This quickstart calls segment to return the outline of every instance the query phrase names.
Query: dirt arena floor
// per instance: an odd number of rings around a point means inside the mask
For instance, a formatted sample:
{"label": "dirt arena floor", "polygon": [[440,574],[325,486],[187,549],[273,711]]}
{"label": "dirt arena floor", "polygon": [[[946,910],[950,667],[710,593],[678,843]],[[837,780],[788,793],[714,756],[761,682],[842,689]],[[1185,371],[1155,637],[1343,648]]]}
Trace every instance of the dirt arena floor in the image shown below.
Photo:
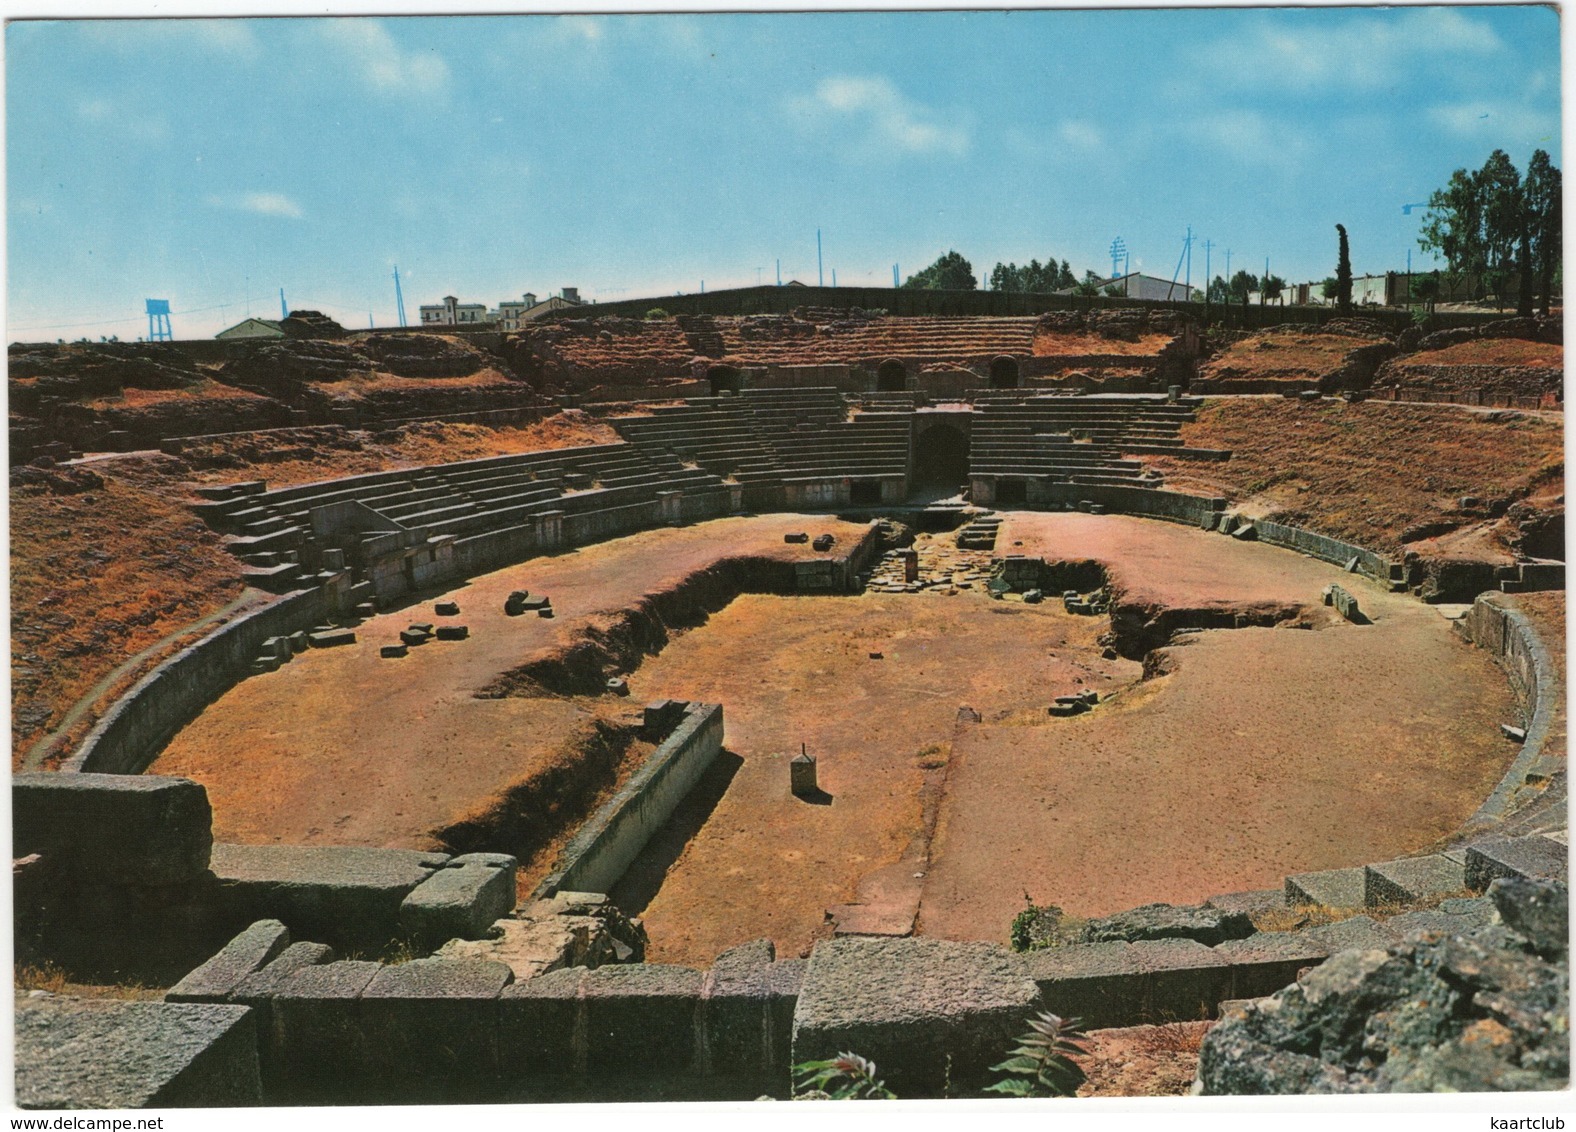
{"label": "dirt arena floor", "polygon": [[[656,530],[529,562],[474,579],[459,588],[368,619],[358,627],[356,644],[306,652],[275,672],[253,676],[236,686],[174,739],[148,773],[191,777],[206,784],[214,810],[215,839],[232,842],[417,847],[431,844],[430,831],[460,818],[510,785],[570,756],[561,739],[566,729],[640,706],[614,697],[511,696],[483,699],[474,694],[511,669],[560,651],[617,612],[730,556],[761,556],[786,561],[818,557],[808,546],[783,544],[783,531],[803,529],[836,534],[843,553],[865,530],[824,516],[724,519],[680,529]],[[379,646],[398,642],[400,629],[419,622],[466,624],[471,636],[462,642],[431,641],[398,660],[380,659]],[[505,616],[503,601],[516,588],[550,596],[556,617]],[[445,597],[460,604],[460,617],[436,617],[432,605]]]}
{"label": "dirt arena floor", "polygon": [[[806,557],[809,550],[781,542],[785,530],[835,531],[844,550],[863,528],[820,517],[765,516],[653,531],[499,571],[453,591],[472,639],[423,645],[402,661],[379,660],[376,649],[411,621],[433,621],[431,599],[365,622],[353,647],[309,652],[278,671],[246,680],[176,738],[152,772],[193,776],[209,786],[220,840],[402,846],[428,844],[431,832],[564,754],[564,730],[624,718],[643,702],[669,697],[725,704],[726,751],[614,893],[649,929],[652,961],[706,965],[725,947],[764,935],[791,957],[834,929],[913,927],[927,936],[1003,940],[1025,897],[1091,916],[1154,900],[1193,902],[1215,892],[1278,885],[1284,873],[1367,862],[1419,850],[1450,833],[1487,795],[1514,754],[1496,726],[1516,716],[1508,685],[1485,654],[1462,643],[1438,611],[1287,551],[1128,516],[1008,514],[995,552],[1106,563],[1114,599],[1149,616],[1165,609],[1272,613],[1284,626],[1188,632],[1165,653],[1165,673],[1144,681],[1137,661],[1100,656],[1107,618],[1070,616],[1055,602],[992,601],[981,589],[835,597],[742,595],[630,674],[631,698],[529,695],[474,697],[506,671],[563,650],[619,612],[728,556]],[[824,797],[802,802],[789,794],[787,762],[803,745],[817,757]],[[551,595],[557,619],[506,618],[502,598],[518,587]],[[1321,589],[1334,581],[1355,592],[1372,623],[1348,625],[1320,603]],[[1091,713],[1068,719],[1044,714],[1054,696],[1089,688],[1105,697]]]}

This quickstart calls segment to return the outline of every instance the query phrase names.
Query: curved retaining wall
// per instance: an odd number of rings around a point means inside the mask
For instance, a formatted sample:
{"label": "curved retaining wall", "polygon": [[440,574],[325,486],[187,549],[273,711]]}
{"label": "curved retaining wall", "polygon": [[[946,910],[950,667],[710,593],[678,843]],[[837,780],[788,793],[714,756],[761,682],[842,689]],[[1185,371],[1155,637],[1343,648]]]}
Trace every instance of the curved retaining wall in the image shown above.
{"label": "curved retaining wall", "polygon": [[1517,792],[1541,771],[1542,758],[1561,699],[1558,677],[1552,659],[1535,628],[1525,614],[1501,605],[1487,594],[1477,598],[1468,614],[1457,623],[1457,630],[1468,640],[1492,653],[1496,662],[1506,673],[1526,719],[1526,735],[1521,751],[1495,790],[1467,823],[1467,828],[1499,821],[1509,814]]}
{"label": "curved retaining wall", "polygon": [[335,612],[349,588],[348,574],[314,589],[297,591],[232,621],[164,661],[122,695],[94,727],[65,766],[64,770],[126,774],[140,774],[168,741],[246,673],[267,639],[292,633],[320,622]]}

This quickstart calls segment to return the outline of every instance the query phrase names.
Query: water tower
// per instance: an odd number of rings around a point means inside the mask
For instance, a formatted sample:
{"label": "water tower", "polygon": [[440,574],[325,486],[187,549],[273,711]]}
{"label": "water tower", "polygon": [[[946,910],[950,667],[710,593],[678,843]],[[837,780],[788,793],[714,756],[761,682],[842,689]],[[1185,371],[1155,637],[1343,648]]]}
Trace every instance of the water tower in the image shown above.
{"label": "water tower", "polygon": [[145,303],[149,324],[148,341],[172,341],[173,337],[170,320],[170,302],[166,299],[146,299]]}

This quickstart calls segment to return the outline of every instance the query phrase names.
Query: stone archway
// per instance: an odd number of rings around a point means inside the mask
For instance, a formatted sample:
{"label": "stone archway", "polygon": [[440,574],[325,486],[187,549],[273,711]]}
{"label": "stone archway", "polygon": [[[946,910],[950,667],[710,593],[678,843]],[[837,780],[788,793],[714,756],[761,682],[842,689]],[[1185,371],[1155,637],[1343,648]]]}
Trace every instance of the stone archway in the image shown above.
{"label": "stone archway", "polygon": [[1016,358],[1009,355],[1001,355],[992,360],[989,371],[990,387],[1000,389],[1014,389],[1019,387],[1020,377],[1019,363]]}
{"label": "stone archway", "polygon": [[876,371],[876,392],[902,392],[908,388],[908,374],[902,361],[890,357],[879,364]]}
{"label": "stone archway", "polygon": [[742,391],[742,375],[737,367],[724,364],[708,366],[707,375],[712,395],[716,396],[725,391],[737,394]]}
{"label": "stone archway", "polygon": [[949,424],[938,423],[929,427],[917,437],[914,443],[914,457],[913,488],[920,489],[943,487],[958,488],[967,481],[969,473],[969,439],[963,431]]}

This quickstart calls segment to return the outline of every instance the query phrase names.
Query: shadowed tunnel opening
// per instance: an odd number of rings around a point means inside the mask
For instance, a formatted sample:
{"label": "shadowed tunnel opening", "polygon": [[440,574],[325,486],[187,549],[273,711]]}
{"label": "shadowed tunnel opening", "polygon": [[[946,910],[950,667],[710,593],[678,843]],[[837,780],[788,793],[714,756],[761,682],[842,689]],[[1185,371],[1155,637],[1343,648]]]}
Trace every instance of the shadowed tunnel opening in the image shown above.
{"label": "shadowed tunnel opening", "polygon": [[969,440],[962,431],[948,424],[935,424],[920,435],[915,443],[914,486],[918,488],[945,487],[958,487],[967,480],[969,468]]}

